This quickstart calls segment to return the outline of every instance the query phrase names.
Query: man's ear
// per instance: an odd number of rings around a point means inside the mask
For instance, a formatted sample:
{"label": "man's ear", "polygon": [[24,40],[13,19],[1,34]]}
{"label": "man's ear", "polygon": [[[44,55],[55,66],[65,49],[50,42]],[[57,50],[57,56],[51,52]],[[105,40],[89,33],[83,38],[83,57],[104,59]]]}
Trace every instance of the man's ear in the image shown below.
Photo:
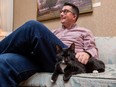
{"label": "man's ear", "polygon": [[77,15],[74,14],[74,19],[76,20],[77,19]]}
{"label": "man's ear", "polygon": [[70,48],[70,50],[75,52],[75,45],[76,44],[72,43],[69,48]]}
{"label": "man's ear", "polygon": [[58,45],[56,45],[56,53],[60,53],[62,51],[62,47]]}

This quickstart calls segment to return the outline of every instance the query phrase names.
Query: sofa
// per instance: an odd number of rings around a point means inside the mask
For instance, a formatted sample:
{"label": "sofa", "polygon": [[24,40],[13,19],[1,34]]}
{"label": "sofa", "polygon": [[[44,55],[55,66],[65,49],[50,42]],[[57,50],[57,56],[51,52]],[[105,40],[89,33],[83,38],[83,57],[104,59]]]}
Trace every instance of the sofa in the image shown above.
{"label": "sofa", "polygon": [[58,77],[58,79],[54,85],[50,80],[52,73],[44,73],[46,72],[40,73],[38,72],[33,75],[25,81],[22,82],[18,85],[22,87],[24,86],[27,87],[116,87],[116,37],[95,37],[97,47],[99,51],[99,56],[100,60],[101,60],[105,63],[106,69],[105,67],[105,72],[101,73],[85,73],[74,75],[72,76],[70,80],[66,83],[63,81],[62,74]]}

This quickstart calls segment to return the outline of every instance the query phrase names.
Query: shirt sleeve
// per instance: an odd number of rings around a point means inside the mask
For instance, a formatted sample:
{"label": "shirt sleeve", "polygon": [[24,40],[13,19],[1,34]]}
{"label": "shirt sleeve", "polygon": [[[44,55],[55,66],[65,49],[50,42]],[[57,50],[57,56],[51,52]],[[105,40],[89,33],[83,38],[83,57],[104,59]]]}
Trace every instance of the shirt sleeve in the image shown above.
{"label": "shirt sleeve", "polygon": [[91,31],[87,31],[84,36],[84,50],[88,53],[94,58],[98,58],[98,49],[97,49],[94,36]]}

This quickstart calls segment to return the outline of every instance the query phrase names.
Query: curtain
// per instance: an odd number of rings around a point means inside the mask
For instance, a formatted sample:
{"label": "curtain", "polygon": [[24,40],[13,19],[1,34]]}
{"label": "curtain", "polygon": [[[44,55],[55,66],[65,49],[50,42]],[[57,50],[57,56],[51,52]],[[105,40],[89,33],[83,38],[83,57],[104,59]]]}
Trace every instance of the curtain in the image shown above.
{"label": "curtain", "polygon": [[0,29],[1,29],[6,32],[11,32],[13,28],[13,0],[0,0]]}

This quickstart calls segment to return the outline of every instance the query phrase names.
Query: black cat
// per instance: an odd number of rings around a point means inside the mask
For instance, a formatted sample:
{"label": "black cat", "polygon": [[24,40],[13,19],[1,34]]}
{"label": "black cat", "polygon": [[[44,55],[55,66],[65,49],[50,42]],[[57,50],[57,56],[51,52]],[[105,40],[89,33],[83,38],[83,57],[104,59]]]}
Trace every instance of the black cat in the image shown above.
{"label": "black cat", "polygon": [[64,74],[63,76],[63,80],[66,82],[69,80],[72,75],[83,73],[91,73],[94,71],[92,70],[97,70],[99,72],[104,72],[105,70],[105,65],[102,61],[92,58],[91,57],[86,65],[85,65],[79,62],[75,57],[75,45],[73,42],[69,48],[62,48],[58,45],[56,45],[56,50],[57,54],[56,56],[57,62],[55,66],[55,69],[51,78],[52,83],[53,82],[56,82],[57,79],[59,74],[63,73]]}

